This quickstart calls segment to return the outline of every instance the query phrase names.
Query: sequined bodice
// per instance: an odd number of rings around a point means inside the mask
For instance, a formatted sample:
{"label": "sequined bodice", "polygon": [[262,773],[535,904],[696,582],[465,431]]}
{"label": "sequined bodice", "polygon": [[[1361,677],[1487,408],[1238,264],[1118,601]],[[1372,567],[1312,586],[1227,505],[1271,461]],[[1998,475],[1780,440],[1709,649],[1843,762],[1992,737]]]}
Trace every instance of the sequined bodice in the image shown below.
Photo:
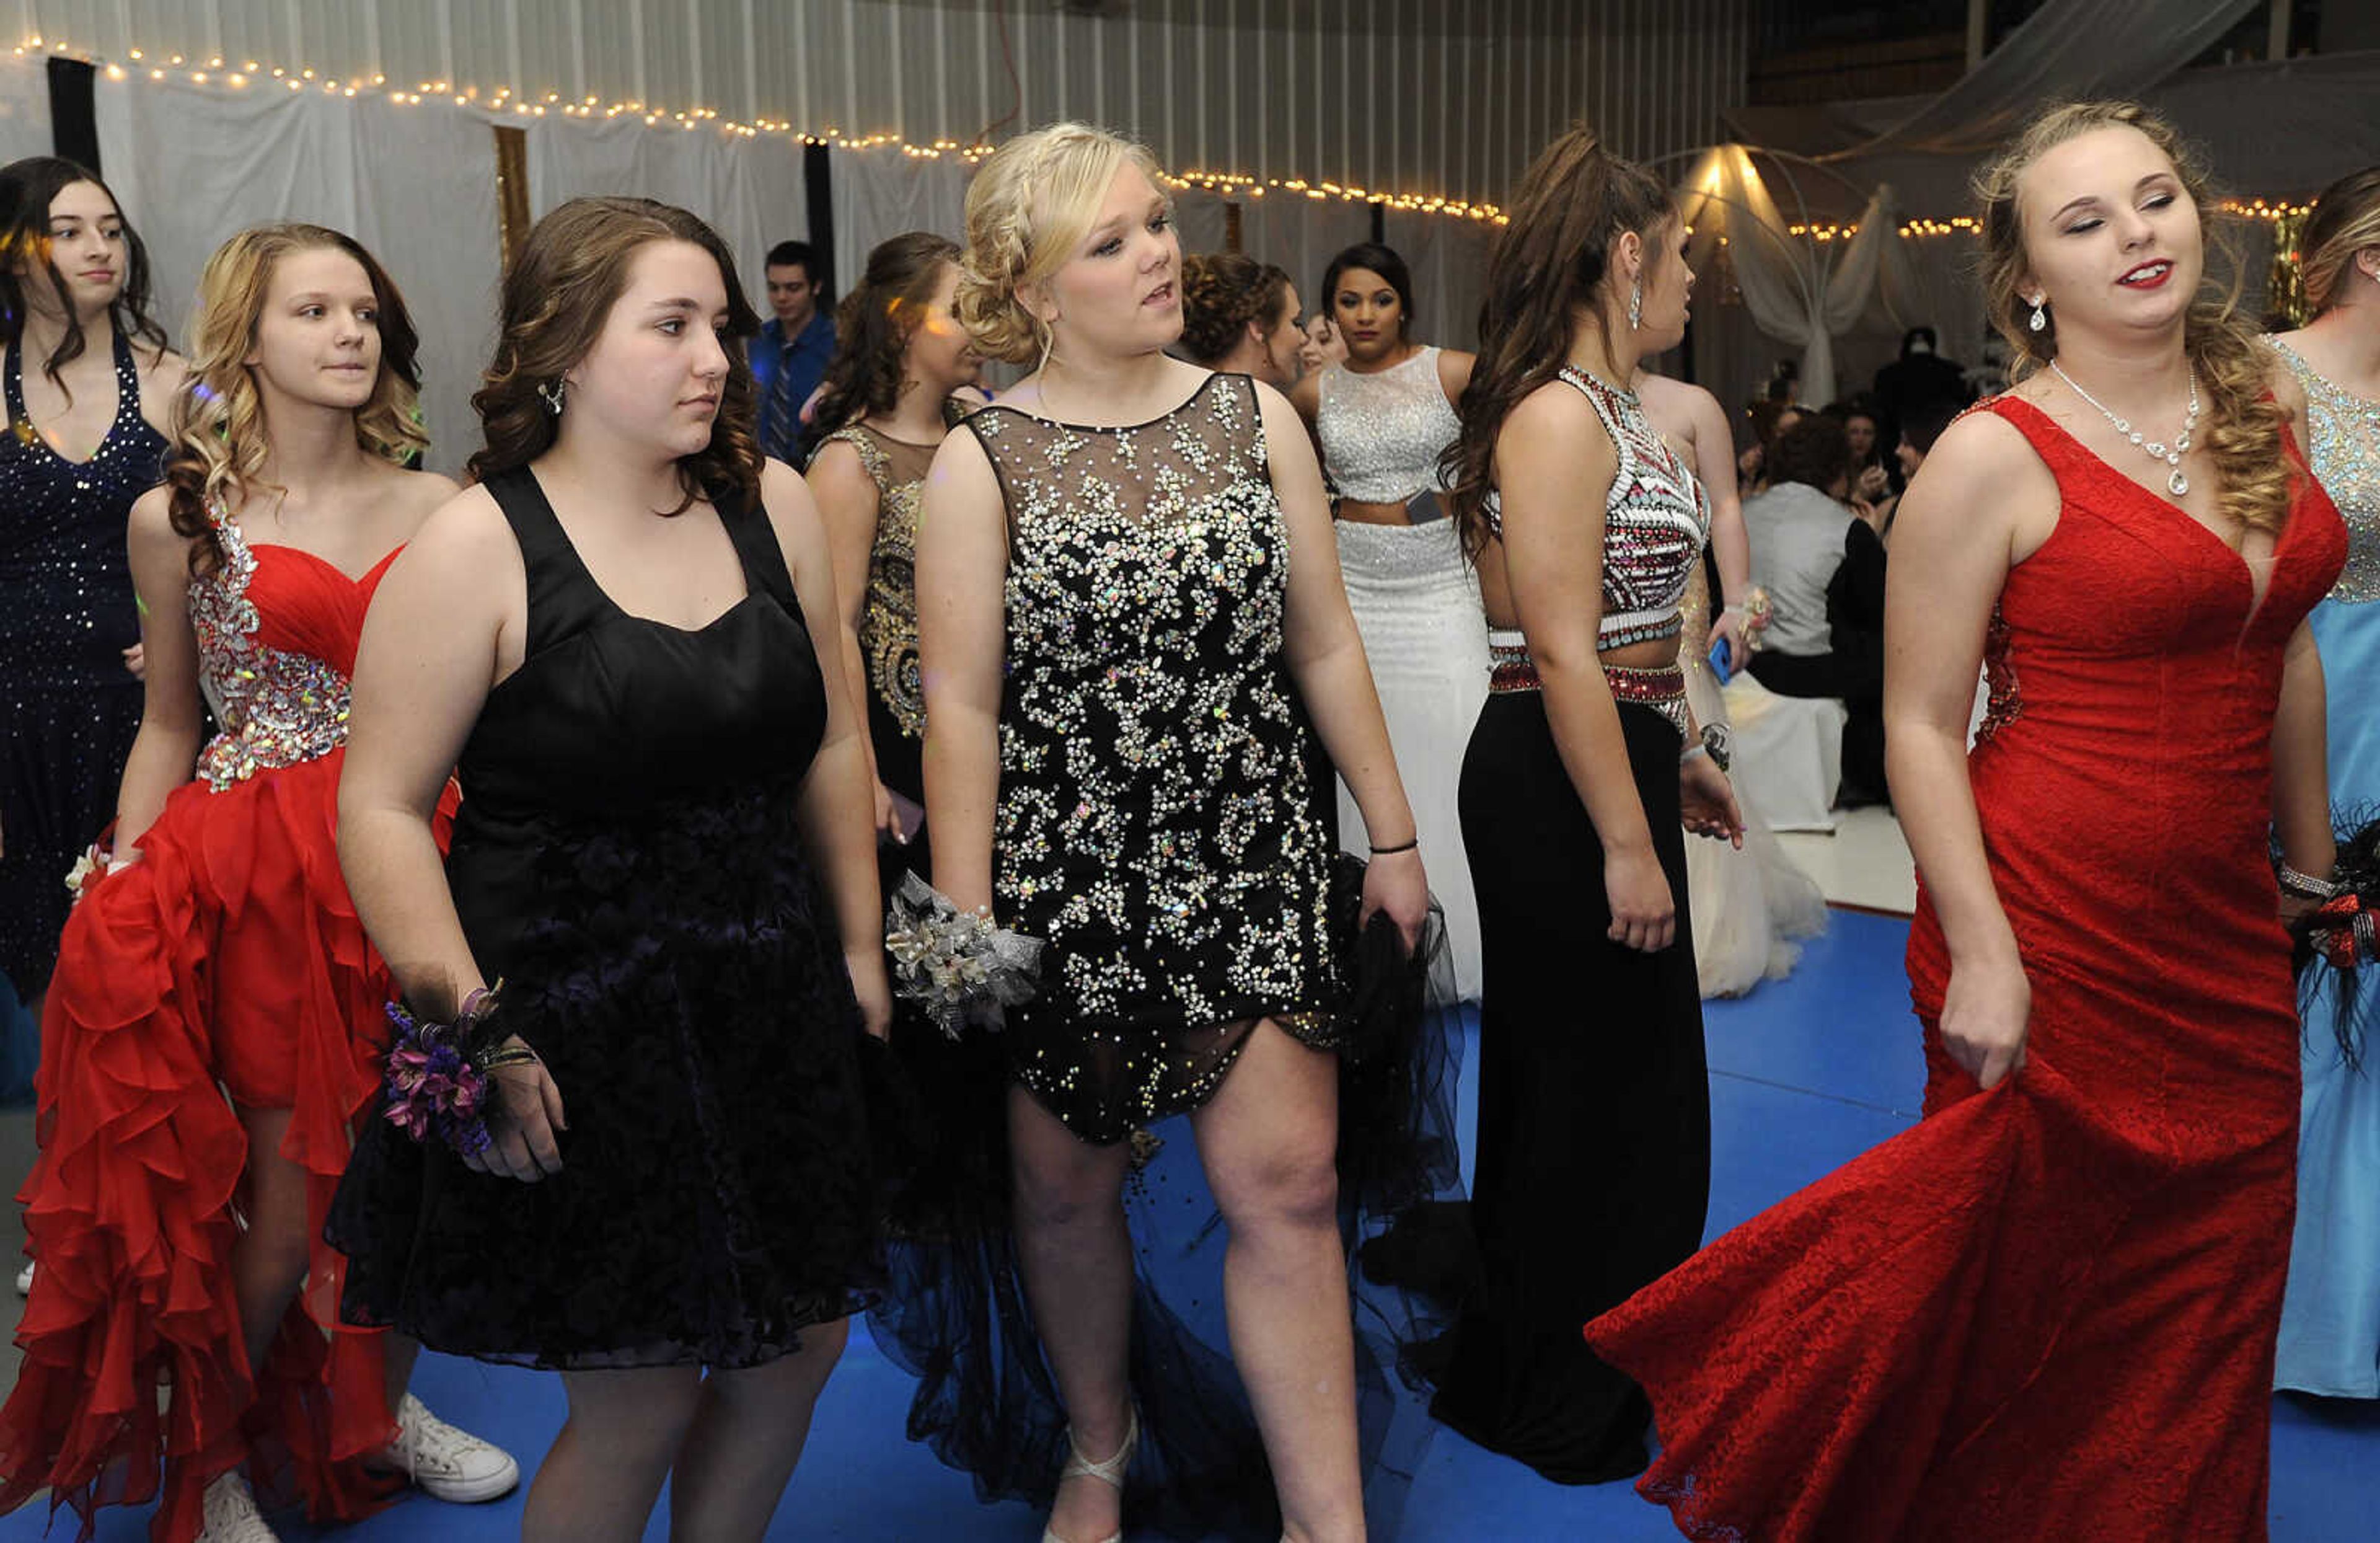
{"label": "sequined bodice", "polygon": [[277,545],[250,547],[235,520],[216,512],[215,526],[223,556],[220,565],[190,580],[189,613],[198,647],[200,686],[223,727],[198,758],[197,777],[218,793],[262,771],[286,767],[324,755],[346,742],[355,650],[370,596],[395,553],[392,553],[358,581],[303,550]]}
{"label": "sequined bodice", "polygon": [[[1614,649],[1648,638],[1675,635],[1681,628],[1681,604],[1709,534],[1710,508],[1703,487],[1680,455],[1649,422],[1635,394],[1621,390],[1575,367],[1565,365],[1558,376],[1586,397],[1615,446],[1618,466],[1606,501],[1599,649]],[[1487,511],[1491,531],[1501,538],[1500,505],[1491,492]]]}
{"label": "sequined bodice", "polygon": [[2305,437],[2309,463],[2345,520],[2349,534],[2348,563],[2329,599],[2350,603],[2365,603],[2380,599],[2380,404],[2348,392],[2315,371],[2299,353],[2275,337],[2267,339],[2304,387],[2309,407]]}
{"label": "sequined bodice", "polygon": [[936,448],[890,438],[864,426],[855,425],[830,434],[823,443],[851,443],[880,493],[875,534],[858,628],[858,641],[872,691],[905,735],[915,740],[923,735],[924,705],[918,668],[914,567],[917,527],[924,480]]}
{"label": "sequined bodice", "polygon": [[1326,468],[1337,492],[1363,503],[1399,504],[1424,491],[1441,487],[1438,457],[1460,433],[1460,421],[1448,400],[1437,369],[1440,349],[1426,346],[1410,358],[1387,370],[1361,374],[1338,364],[1327,368],[1318,379],[1316,426]]}
{"label": "sequined bodice", "polygon": [[117,400],[116,413],[98,449],[84,462],[68,461],[55,453],[29,419],[23,397],[19,346],[6,350],[5,397],[10,432],[0,440],[0,674],[9,684],[66,688],[120,683],[125,677],[121,651],[139,641],[139,627],[125,540],[131,503],[158,480],[164,438],[140,415],[140,376],[131,345],[119,334],[114,344]]}
{"label": "sequined bodice", "polygon": [[[1055,424],[996,404],[966,419],[999,475],[1013,532],[1005,588],[1008,679],[1000,723],[1002,776],[994,841],[995,907],[1021,929],[1049,940],[1043,992],[1026,1016],[1056,1025],[1206,1025],[1303,1004],[1323,986],[1329,966],[1321,956],[1326,845],[1306,776],[1305,741],[1283,657],[1289,547],[1252,382],[1217,375],[1178,409],[1139,428],[1099,429]],[[1071,1071],[1026,1065],[1019,1073],[1046,1100]]]}

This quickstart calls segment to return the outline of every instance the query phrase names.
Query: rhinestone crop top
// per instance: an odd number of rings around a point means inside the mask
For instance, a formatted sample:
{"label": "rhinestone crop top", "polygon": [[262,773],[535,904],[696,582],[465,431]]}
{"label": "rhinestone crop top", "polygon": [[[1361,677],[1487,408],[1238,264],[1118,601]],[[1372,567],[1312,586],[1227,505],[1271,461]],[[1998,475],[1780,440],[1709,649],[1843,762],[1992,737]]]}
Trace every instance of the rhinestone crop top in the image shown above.
{"label": "rhinestone crop top", "polygon": [[1378,372],[1357,373],[1337,364],[1327,368],[1318,378],[1316,426],[1326,469],[1336,491],[1345,498],[1370,504],[1400,504],[1425,491],[1441,489],[1438,456],[1460,433],[1461,423],[1445,394],[1438,370],[1439,348],[1425,346],[1410,359]]}
{"label": "rhinestone crop top", "polygon": [[[1682,601],[1710,530],[1710,506],[1699,480],[1649,422],[1635,394],[1616,388],[1573,366],[1564,365],[1558,377],[1585,395],[1617,449],[1617,468],[1606,503],[1599,650],[1610,650],[1678,633],[1682,626]],[[1490,531],[1501,540],[1500,504],[1491,490],[1486,510]]]}

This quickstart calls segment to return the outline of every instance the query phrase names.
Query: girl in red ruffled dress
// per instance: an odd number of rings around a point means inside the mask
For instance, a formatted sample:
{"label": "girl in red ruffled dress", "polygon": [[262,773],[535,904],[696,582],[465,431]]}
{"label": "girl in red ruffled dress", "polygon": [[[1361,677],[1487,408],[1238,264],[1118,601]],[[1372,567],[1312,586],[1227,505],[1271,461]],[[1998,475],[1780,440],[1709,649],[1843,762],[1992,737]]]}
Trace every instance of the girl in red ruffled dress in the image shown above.
{"label": "girl in red ruffled dress", "polygon": [[[44,1489],[90,1519],[98,1503],[142,1503],[164,1489],[152,1537],[247,1543],[272,1539],[249,1485],[300,1492],[316,1518],[351,1518],[376,1507],[408,1476],[443,1499],[491,1500],[517,1482],[511,1458],[437,1420],[403,1389],[414,1349],[338,1323],[339,1261],[320,1234],[359,1117],[377,1090],[390,988],[341,881],[334,831],[349,679],[363,614],[387,563],[454,484],[399,464],[425,445],[416,419],[415,333],[393,285],[358,243],[320,226],[277,225],[244,232],[214,254],[200,283],[191,383],[178,399],[164,482],[134,504],[128,537],[148,664],[144,712],[118,796],[115,851],[88,859],[46,1004],[38,1096],[39,1160],[20,1196],[37,1273],[18,1335],[23,1369],[0,1417],[0,1510]],[[201,748],[202,692],[224,729]]]}
{"label": "girl in red ruffled dress", "polygon": [[[2334,861],[2325,789],[2323,671],[2304,621],[2345,561],[2345,529],[2290,435],[2299,390],[2204,280],[2205,180],[2168,124],[2128,103],[2081,103],[2046,114],[1982,178],[1985,299],[2030,373],[1945,431],[1908,492],[1897,526],[1888,594],[1887,710],[1892,788],[1924,880],[1908,961],[1930,1072],[1923,1123],[1730,1233],[1586,1329],[1595,1349],[1647,1387],[1665,1450],[1639,1486],[1695,1538],[1743,1540],[2260,1540],[2266,1536],[2270,1392],[2294,1200],[2300,1030],[2282,910],[2325,892]],[[1971,758],[1964,735],[1979,656],[1990,669],[1990,709]]]}

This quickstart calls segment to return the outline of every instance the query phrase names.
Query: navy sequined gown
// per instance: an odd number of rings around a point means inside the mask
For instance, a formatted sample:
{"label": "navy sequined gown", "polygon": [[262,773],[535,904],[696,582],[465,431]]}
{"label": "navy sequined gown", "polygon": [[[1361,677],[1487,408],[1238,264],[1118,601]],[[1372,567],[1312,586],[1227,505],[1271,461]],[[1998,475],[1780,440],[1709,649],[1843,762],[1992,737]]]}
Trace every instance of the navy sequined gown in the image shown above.
{"label": "navy sequined gown", "polygon": [[140,637],[127,550],[127,527],[131,503],[158,480],[164,439],[140,414],[140,377],[129,341],[118,333],[114,344],[118,408],[103,441],[88,461],[69,461],[56,453],[30,421],[22,395],[19,346],[6,350],[4,388],[10,432],[0,436],[0,966],[22,997],[42,992],[52,971],[69,899],[64,881],[67,869],[112,818],[121,773],[141,715],[142,688],[121,657]]}

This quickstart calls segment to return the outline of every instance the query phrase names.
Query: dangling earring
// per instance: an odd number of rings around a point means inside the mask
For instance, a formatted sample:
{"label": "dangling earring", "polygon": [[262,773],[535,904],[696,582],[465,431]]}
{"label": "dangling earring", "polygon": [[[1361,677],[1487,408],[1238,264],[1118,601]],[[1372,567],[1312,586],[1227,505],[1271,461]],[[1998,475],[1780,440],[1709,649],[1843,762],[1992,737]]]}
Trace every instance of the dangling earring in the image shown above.
{"label": "dangling earring", "polygon": [[2037,334],[2043,332],[2048,323],[2045,310],[2046,297],[2034,300],[2029,323],[2029,331]]}
{"label": "dangling earring", "polygon": [[557,417],[563,412],[565,390],[564,380],[557,378],[540,384],[535,389],[550,415]]}
{"label": "dangling earring", "polygon": [[1641,319],[1643,305],[1643,297],[1641,278],[1632,282],[1632,292],[1628,310],[1630,325],[1633,331],[1641,326]]}

